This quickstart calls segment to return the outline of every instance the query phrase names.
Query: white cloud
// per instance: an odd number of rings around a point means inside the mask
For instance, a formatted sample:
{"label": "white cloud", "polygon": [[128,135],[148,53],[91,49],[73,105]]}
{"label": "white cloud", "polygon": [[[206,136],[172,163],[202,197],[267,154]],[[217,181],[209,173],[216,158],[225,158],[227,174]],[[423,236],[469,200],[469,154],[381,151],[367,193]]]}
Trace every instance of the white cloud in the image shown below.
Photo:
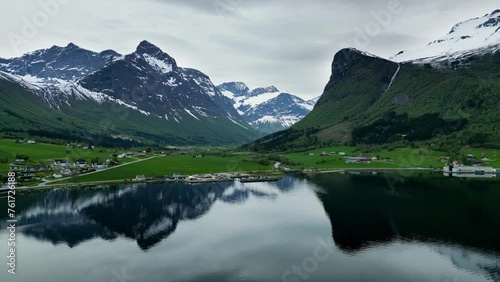
{"label": "white cloud", "polygon": [[[113,49],[121,53],[131,53],[141,40],[145,39],[154,43],[175,58],[180,66],[196,68],[209,75],[215,83],[237,80],[247,82],[250,87],[274,85],[281,90],[309,98],[320,95],[330,75],[330,67],[333,56],[346,43],[352,46],[356,27],[361,28],[374,19],[371,13],[386,9],[389,0],[378,1],[318,0],[307,1],[275,0],[157,0],[140,1],[128,0],[87,1],[65,0],[58,13],[51,17],[46,25],[40,28],[35,36],[17,48],[11,46],[8,35],[12,33],[20,34],[25,23],[23,19],[32,20],[34,15],[43,10],[38,3],[63,0],[25,0],[21,1],[1,1],[0,8],[3,12],[0,21],[0,57],[18,56],[26,52],[55,45],[65,46],[70,41],[82,47],[96,51]],[[365,48],[368,52],[388,57],[400,50],[419,47],[447,33],[455,23],[488,13],[499,7],[495,0],[469,1],[463,0],[421,1],[400,0],[405,11],[393,17],[389,25]]]}

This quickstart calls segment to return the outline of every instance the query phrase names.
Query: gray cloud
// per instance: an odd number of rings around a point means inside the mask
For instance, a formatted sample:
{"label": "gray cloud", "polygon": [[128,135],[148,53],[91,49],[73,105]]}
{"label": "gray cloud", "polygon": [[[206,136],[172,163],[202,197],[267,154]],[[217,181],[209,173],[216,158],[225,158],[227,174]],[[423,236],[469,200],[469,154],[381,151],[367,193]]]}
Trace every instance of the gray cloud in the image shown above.
{"label": "gray cloud", "polygon": [[[215,83],[237,80],[246,82],[251,87],[274,85],[282,90],[308,98],[320,95],[330,75],[331,64],[334,54],[342,48],[356,45],[355,38],[358,32],[374,21],[374,15],[386,10],[391,0],[216,0],[153,0],[143,1],[125,0],[89,1],[67,0],[68,4],[61,5],[58,12],[51,15],[47,24],[37,30],[36,35],[15,47],[10,42],[9,35],[22,33],[26,20],[30,21],[43,10],[39,3],[58,0],[26,0],[22,1],[1,1],[0,9],[5,12],[0,19],[0,57],[18,56],[32,50],[73,42],[85,48],[98,51],[111,48],[121,53],[131,53],[142,39],[151,41],[175,58],[180,66],[196,68],[210,76]],[[392,15],[388,25],[384,28],[361,49],[383,57],[388,57],[401,50],[417,48],[449,32],[452,26],[458,22],[486,14],[499,7],[497,0],[481,0],[477,1],[461,0],[400,0],[404,11],[397,15]]]}

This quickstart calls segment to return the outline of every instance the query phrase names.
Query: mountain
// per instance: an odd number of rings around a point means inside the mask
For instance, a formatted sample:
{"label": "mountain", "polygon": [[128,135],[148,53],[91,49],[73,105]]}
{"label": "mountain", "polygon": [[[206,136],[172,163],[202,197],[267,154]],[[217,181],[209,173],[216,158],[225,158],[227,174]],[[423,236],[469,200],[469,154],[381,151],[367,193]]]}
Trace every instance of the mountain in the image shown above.
{"label": "mountain", "polygon": [[109,50],[98,53],[83,49],[71,43],[64,47],[54,46],[48,49],[39,50],[23,55],[22,57],[10,59],[0,59],[0,70],[8,73],[22,77],[27,80],[42,80],[55,81],[59,80],[68,81],[74,81],[103,67],[107,64],[122,56],[115,51]]}
{"label": "mountain", "polygon": [[221,93],[231,100],[234,106],[243,117],[254,129],[267,133],[273,133],[288,128],[302,119],[311,111],[319,98],[307,101],[291,94],[281,92],[274,86],[259,88],[251,90],[242,82],[229,82],[217,86]]}
{"label": "mountain", "polygon": [[398,62],[407,61],[425,58],[430,58],[440,56],[444,56],[459,52],[465,52],[482,48],[497,46],[500,41],[500,9],[494,11],[490,14],[486,14],[485,16],[472,19],[456,24],[447,35],[429,43],[427,46],[413,51],[402,51],[390,58]]}
{"label": "mountain", "polygon": [[[143,40],[132,54],[120,55],[114,51],[94,52],[82,49],[73,44],[63,47],[56,46],[27,54],[19,58],[7,59],[0,59],[0,92],[4,93],[1,98],[4,118],[0,125],[3,129],[16,130],[17,126],[13,121],[21,123],[25,125],[20,133],[35,134],[42,136],[64,136],[71,127],[71,138],[80,139],[90,135],[117,136],[122,139],[177,144],[236,144],[249,141],[257,137],[258,133],[250,127],[233,107],[231,102],[215,87],[208,76],[197,70],[179,67],[173,58],[156,46]],[[15,103],[16,96],[31,101],[25,105],[28,112],[34,112],[34,108],[43,108],[44,117],[17,114],[3,106]],[[60,121],[72,121],[68,124]],[[54,125],[55,117],[59,118]]]}
{"label": "mountain", "polygon": [[478,49],[457,52],[446,55],[438,54],[434,56],[401,63],[375,56],[352,48],[339,51],[334,58],[331,77],[313,111],[305,118],[287,130],[267,136],[245,147],[245,149],[270,151],[279,150],[296,150],[342,143],[350,145],[400,143],[406,146],[422,142],[437,149],[446,149],[452,146],[500,147],[500,117],[498,113],[500,109],[500,39],[494,44],[489,44]]}

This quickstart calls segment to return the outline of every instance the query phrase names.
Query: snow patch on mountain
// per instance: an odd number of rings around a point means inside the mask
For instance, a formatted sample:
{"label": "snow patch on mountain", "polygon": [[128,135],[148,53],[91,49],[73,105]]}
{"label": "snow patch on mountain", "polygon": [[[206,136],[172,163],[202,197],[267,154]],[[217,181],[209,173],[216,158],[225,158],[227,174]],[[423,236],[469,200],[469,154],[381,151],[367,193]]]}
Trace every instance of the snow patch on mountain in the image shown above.
{"label": "snow patch on mountain", "polygon": [[143,54],[144,59],[156,70],[163,73],[164,74],[172,72],[173,68],[172,65],[167,63],[162,60],[161,60],[149,55],[150,54]]}
{"label": "snow patch on mountain", "polygon": [[277,97],[281,93],[277,92],[265,92],[267,93],[258,94],[260,95],[244,99],[238,99],[239,105],[241,105],[255,107],[259,105]]}
{"label": "snow patch on mountain", "polygon": [[497,10],[492,13],[478,18],[471,19],[467,21],[456,24],[448,35],[429,43],[426,47],[411,51],[402,51],[390,58],[392,60],[397,62],[412,61],[414,60],[446,56],[462,52],[470,52],[471,50],[484,49],[482,48],[490,49],[500,44],[500,12]]}
{"label": "snow patch on mountain", "polygon": [[230,117],[227,118],[235,124],[243,128],[247,129],[249,129],[240,123],[236,121]]}
{"label": "snow patch on mountain", "polygon": [[296,96],[286,93],[282,93],[274,86],[259,88],[251,90],[242,82],[230,82],[216,86],[222,95],[233,101],[234,106],[239,113],[243,116],[246,122],[256,129],[269,133],[288,128],[306,116],[314,107],[319,97],[307,102]]}
{"label": "snow patch on mountain", "polygon": [[190,110],[186,109],[184,109],[189,115],[198,120],[200,120],[198,117],[193,114]]}

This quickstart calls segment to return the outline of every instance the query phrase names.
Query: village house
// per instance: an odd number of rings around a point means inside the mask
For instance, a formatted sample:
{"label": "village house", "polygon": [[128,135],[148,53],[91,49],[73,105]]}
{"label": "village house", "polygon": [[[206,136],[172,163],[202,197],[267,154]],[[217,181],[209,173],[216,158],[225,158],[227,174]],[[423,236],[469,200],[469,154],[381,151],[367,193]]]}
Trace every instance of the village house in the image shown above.
{"label": "village house", "polygon": [[181,180],[186,178],[182,175],[183,174],[178,173],[174,173],[171,178],[171,179],[176,180]]}
{"label": "village house", "polygon": [[278,170],[281,168],[281,162],[276,162],[274,166],[275,169]]}
{"label": "village house", "polygon": [[71,163],[67,160],[57,159],[59,160],[54,160],[54,163],[53,164],[55,167],[64,168],[70,167]]}
{"label": "village house", "polygon": [[146,152],[144,151],[138,151],[134,153],[135,156],[140,157],[144,157],[146,156]]}
{"label": "village house", "polygon": [[74,167],[81,168],[88,168],[89,166],[89,162],[83,159],[79,159],[75,161],[74,166]]}
{"label": "village house", "polygon": [[25,171],[26,169],[26,168],[21,166],[15,165],[11,165],[9,169],[12,172],[16,172]]}
{"label": "village house", "polygon": [[103,163],[94,163],[93,166],[94,169],[99,170],[103,170],[107,168],[107,164]]}
{"label": "village house", "polygon": [[12,163],[15,165],[23,165],[25,164],[25,160],[23,159],[17,159]]}
{"label": "village house", "polygon": [[66,169],[61,169],[60,174],[66,176],[70,176],[74,173],[73,172],[71,169],[65,168]]}
{"label": "village house", "polygon": [[439,160],[439,161],[444,163],[448,163],[448,157],[441,157]]}
{"label": "village house", "polygon": [[372,158],[366,157],[348,157],[348,160],[346,162],[347,164],[358,163],[370,163],[372,160]]}
{"label": "village house", "polygon": [[136,181],[145,181],[146,179],[145,175],[137,175],[135,179],[133,180]]}

